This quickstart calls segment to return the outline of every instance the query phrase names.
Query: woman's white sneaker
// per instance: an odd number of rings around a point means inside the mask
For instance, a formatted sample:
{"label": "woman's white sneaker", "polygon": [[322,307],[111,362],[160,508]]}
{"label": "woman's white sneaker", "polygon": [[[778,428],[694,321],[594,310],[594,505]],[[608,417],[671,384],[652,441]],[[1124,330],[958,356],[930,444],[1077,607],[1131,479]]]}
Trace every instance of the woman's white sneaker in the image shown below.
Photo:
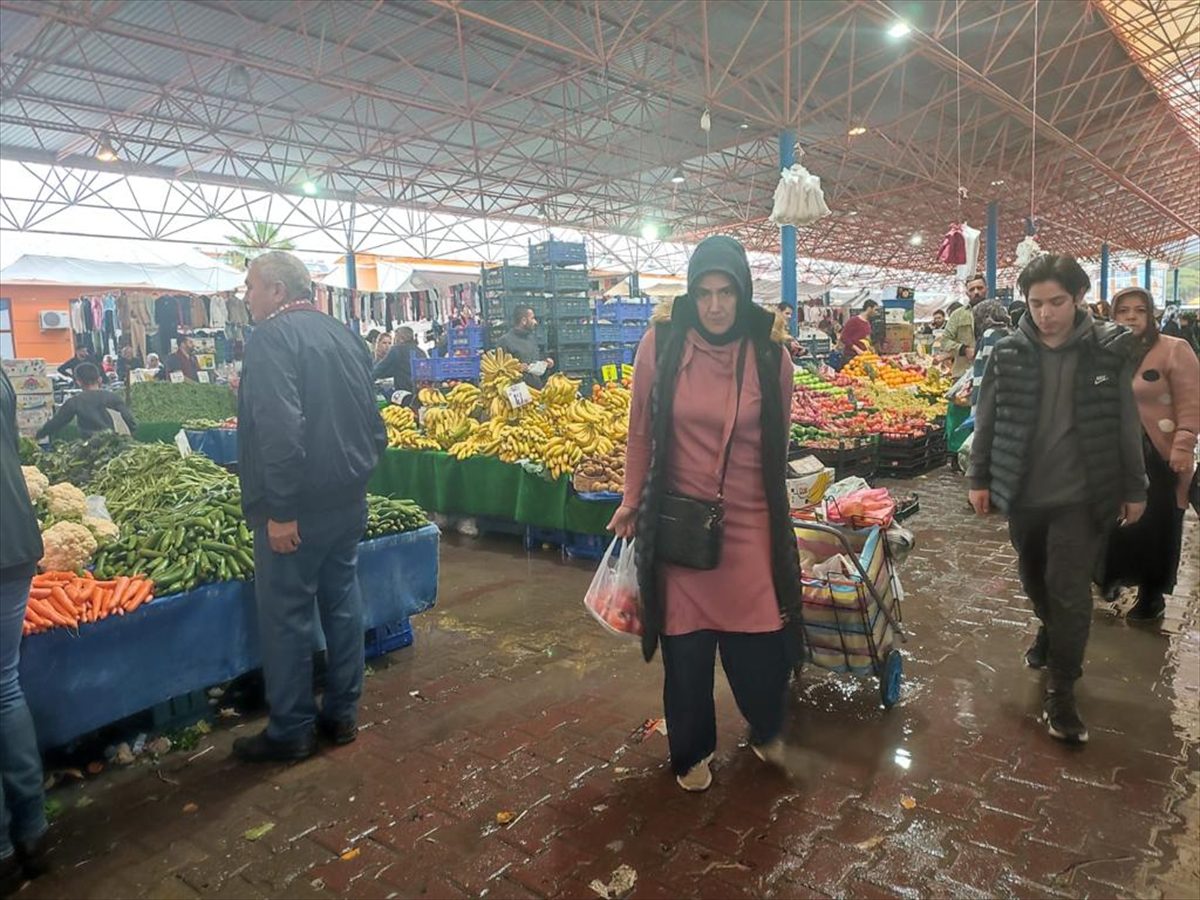
{"label": "woman's white sneaker", "polygon": [[709,788],[713,780],[710,765],[711,755],[698,763],[683,775],[676,776],[677,782],[682,789],[689,792],[703,792]]}

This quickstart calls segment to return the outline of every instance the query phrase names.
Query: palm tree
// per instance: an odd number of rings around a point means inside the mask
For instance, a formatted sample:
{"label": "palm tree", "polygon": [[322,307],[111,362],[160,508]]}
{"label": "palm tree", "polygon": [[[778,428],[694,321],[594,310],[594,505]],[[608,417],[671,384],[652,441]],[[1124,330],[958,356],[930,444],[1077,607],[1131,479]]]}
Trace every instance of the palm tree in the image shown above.
{"label": "palm tree", "polygon": [[227,262],[233,267],[245,270],[253,259],[269,250],[293,250],[293,242],[279,239],[281,226],[264,222],[252,221],[248,223],[236,223],[238,234],[227,236],[227,240],[233,245],[226,255]]}

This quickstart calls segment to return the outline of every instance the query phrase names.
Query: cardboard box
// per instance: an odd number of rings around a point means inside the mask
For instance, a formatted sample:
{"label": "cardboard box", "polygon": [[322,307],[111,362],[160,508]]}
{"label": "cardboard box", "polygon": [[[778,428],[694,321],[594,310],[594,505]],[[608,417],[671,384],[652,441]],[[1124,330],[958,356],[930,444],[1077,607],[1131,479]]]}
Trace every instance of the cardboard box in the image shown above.
{"label": "cardboard box", "polygon": [[824,497],[826,490],[835,480],[835,470],[824,466],[816,457],[809,456],[788,463],[787,486],[790,506],[795,509],[819,503]]}
{"label": "cardboard box", "polygon": [[19,410],[16,413],[17,430],[23,434],[31,435],[52,418],[52,409]]}
{"label": "cardboard box", "polygon": [[908,323],[888,323],[884,346],[885,352],[891,354],[912,352],[914,344],[914,327]]}
{"label": "cardboard box", "polygon": [[41,376],[45,374],[46,370],[45,360],[40,358],[28,358],[24,359],[17,359],[3,360],[1,364],[5,373],[12,379],[21,376]]}
{"label": "cardboard box", "polygon": [[9,375],[15,392],[19,395],[28,394],[53,394],[54,384],[48,375],[31,375],[15,376]]}
{"label": "cardboard box", "polygon": [[53,411],[54,405],[53,394],[20,394],[16,396],[16,408],[18,411],[23,410],[35,410],[44,409]]}

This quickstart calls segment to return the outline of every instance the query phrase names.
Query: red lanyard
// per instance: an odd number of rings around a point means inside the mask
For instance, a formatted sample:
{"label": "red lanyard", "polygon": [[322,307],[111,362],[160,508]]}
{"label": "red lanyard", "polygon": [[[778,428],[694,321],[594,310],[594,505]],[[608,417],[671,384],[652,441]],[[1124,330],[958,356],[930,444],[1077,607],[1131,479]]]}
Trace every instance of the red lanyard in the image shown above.
{"label": "red lanyard", "polygon": [[308,310],[319,311],[315,304],[307,300],[293,301],[278,308],[264,319],[264,323],[282,314],[299,310]]}

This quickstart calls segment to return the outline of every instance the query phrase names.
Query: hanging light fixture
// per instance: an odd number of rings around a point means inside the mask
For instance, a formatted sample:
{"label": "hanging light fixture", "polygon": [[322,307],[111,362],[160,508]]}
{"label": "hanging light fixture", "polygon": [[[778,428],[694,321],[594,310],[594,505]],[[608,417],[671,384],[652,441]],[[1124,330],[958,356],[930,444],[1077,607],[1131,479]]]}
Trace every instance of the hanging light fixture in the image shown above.
{"label": "hanging light fixture", "polygon": [[643,224],[641,231],[641,236],[644,241],[653,241],[658,239],[659,233],[659,226],[655,223],[649,221]]}
{"label": "hanging light fixture", "polygon": [[867,128],[861,125],[853,127],[848,131],[848,135],[853,137],[862,135],[867,132]]}
{"label": "hanging light fixture", "polygon": [[119,159],[118,155],[114,149],[108,134],[102,134],[99,139],[95,157],[98,161],[105,162],[113,162]]}
{"label": "hanging light fixture", "polygon": [[232,95],[238,97],[246,97],[250,92],[250,77],[248,71],[244,65],[238,63],[230,69],[228,81],[229,90]]}
{"label": "hanging light fixture", "polygon": [[920,233],[915,233],[909,237],[909,243],[913,246],[920,246],[923,242],[923,235]]}
{"label": "hanging light fixture", "polygon": [[317,194],[318,190],[317,184],[311,180],[307,180],[302,183],[301,188],[303,193],[309,196],[313,196]]}
{"label": "hanging light fixture", "polygon": [[889,28],[887,33],[891,38],[898,39],[906,36],[911,32],[911,28],[905,21],[898,21]]}
{"label": "hanging light fixture", "polygon": [[680,184],[686,182],[686,177],[682,169],[678,168],[670,179],[673,184]]}

